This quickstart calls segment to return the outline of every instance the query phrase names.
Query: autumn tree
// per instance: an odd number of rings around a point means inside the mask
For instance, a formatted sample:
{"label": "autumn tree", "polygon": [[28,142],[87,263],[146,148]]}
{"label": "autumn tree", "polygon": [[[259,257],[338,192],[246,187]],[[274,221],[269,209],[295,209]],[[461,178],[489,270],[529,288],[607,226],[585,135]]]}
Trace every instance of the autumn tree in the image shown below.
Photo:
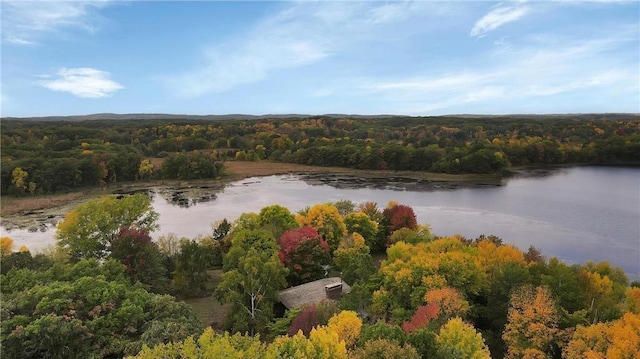
{"label": "autumn tree", "polygon": [[502,337],[507,345],[507,353],[506,358],[521,358],[527,349],[536,349],[548,355],[552,355],[559,332],[558,328],[559,316],[551,292],[547,287],[543,286],[534,287],[530,285],[525,285],[514,291],[509,302],[508,320]]}
{"label": "autumn tree", "polygon": [[296,229],[287,231],[279,238],[278,243],[280,248],[278,255],[282,263],[289,271],[287,278],[287,282],[291,285],[296,285],[304,283],[324,277],[323,265],[327,265],[330,261],[329,250],[327,242],[322,239],[316,230],[310,227],[303,227]]}
{"label": "autumn tree", "polygon": [[331,253],[337,248],[342,238],[346,233],[346,227],[342,217],[335,206],[328,204],[316,204],[310,208],[305,215],[300,214],[296,215],[296,220],[300,226],[309,226],[315,228],[322,237],[328,242]]}
{"label": "autumn tree", "polygon": [[277,338],[269,345],[263,358],[268,359],[293,358],[308,359],[347,359],[347,351],[344,341],[339,338],[338,333],[332,331],[323,325],[319,327],[312,329],[308,339],[300,332],[291,337],[287,336]]}
{"label": "autumn tree", "polygon": [[110,257],[119,261],[126,267],[125,272],[133,283],[138,282],[145,284],[151,290],[155,292],[164,292],[168,283],[166,266],[164,267],[163,259],[157,246],[152,240],[148,233],[142,230],[127,228],[121,228],[116,237],[112,242]]}
{"label": "autumn tree", "polygon": [[437,344],[437,348],[438,358],[447,359],[490,359],[491,357],[488,349],[484,342],[481,334],[477,332],[473,326],[465,323],[459,318],[454,318],[450,320],[441,328],[436,340]]}
{"label": "autumn tree", "polygon": [[439,314],[439,307],[435,304],[428,304],[419,307],[409,321],[403,323],[402,328],[407,334],[411,333],[428,325],[431,320],[437,318]]}
{"label": "autumn tree", "polygon": [[388,257],[379,270],[382,280],[381,288],[373,294],[373,301],[372,305],[377,314],[385,315],[392,314],[393,320],[400,323],[409,319],[417,307],[424,304],[424,294],[430,290],[449,286],[457,289],[465,296],[478,295],[483,286],[484,280],[483,272],[479,269],[473,254],[460,239],[451,237],[438,239],[431,242],[422,242],[415,245],[411,245],[404,242],[398,242],[387,250]]}
{"label": "autumn tree", "polygon": [[362,319],[358,317],[357,313],[352,311],[342,311],[330,318],[327,325],[327,329],[331,332],[337,333],[340,340],[344,341],[347,348],[352,347],[357,341],[360,335],[361,329],[363,324]]}
{"label": "autumn tree", "polygon": [[381,243],[378,243],[378,224],[362,212],[350,212],[344,216],[344,220],[346,227],[348,233],[358,233],[365,239],[365,243],[372,249],[377,249]]}
{"label": "autumn tree", "polygon": [[578,325],[571,339],[563,351],[563,358],[567,359],[596,358],[618,359],[629,358],[636,358],[640,357],[640,315],[632,313],[626,313],[622,318],[608,323],[599,323],[588,326]]}
{"label": "autumn tree", "polygon": [[0,257],[4,257],[9,255],[13,252],[14,244],[13,239],[9,237],[1,237],[0,240]]}
{"label": "autumn tree", "polygon": [[338,313],[340,310],[334,301],[323,300],[317,303],[304,306],[292,321],[288,331],[288,335],[292,336],[296,334],[300,331],[305,335],[309,335],[312,329],[317,326],[326,325],[331,317]]}
{"label": "autumn tree", "polygon": [[90,200],[78,206],[66,215],[65,219],[58,224],[56,235],[59,246],[69,250],[71,257],[75,260],[92,257],[103,258],[109,254],[111,243],[115,238],[120,228],[125,227],[151,232],[158,227],[156,223],[159,214],[152,209],[149,197],[144,194],[138,193],[118,199],[114,196],[106,196]]}
{"label": "autumn tree", "polygon": [[454,317],[461,317],[467,313],[470,309],[470,306],[468,302],[457,289],[450,287],[445,287],[443,288],[435,288],[430,290],[425,293],[425,302],[429,305],[433,305],[437,306],[439,312],[438,317],[447,320]]}
{"label": "autumn tree", "polygon": [[384,217],[381,210],[378,208],[377,203],[373,202],[364,202],[359,204],[357,208],[359,212],[366,214],[371,220],[377,223],[381,223]]}
{"label": "autumn tree", "polygon": [[387,208],[383,211],[383,215],[385,219],[387,224],[388,232],[391,233],[401,228],[406,228],[413,229],[417,227],[417,221],[416,216],[412,208],[409,206],[398,204],[396,204]]}
{"label": "autumn tree", "polygon": [[22,167],[17,167],[13,169],[12,174],[12,183],[19,192],[24,192],[27,188],[28,185],[27,180],[29,173],[21,168]]}
{"label": "autumn tree", "polygon": [[640,288],[636,287],[630,287],[626,289],[625,304],[625,311],[640,315]]}
{"label": "autumn tree", "polygon": [[148,159],[143,159],[140,163],[138,170],[138,178],[142,180],[146,180],[152,178],[153,175],[155,170],[155,167],[152,162]]}
{"label": "autumn tree", "polygon": [[217,358],[259,358],[264,357],[266,349],[266,345],[260,342],[259,338],[237,333],[231,336],[229,333],[219,334],[215,333],[213,329],[209,326],[196,340],[192,337],[180,341],[176,341],[158,344],[154,346],[144,346],[140,352],[132,358],[139,359],[173,358],[178,359]]}

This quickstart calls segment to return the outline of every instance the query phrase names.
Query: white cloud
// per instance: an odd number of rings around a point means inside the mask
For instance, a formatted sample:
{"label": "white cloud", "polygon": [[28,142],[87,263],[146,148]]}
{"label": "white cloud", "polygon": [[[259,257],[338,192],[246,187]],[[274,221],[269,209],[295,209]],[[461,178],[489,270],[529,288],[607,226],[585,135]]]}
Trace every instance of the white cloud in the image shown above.
{"label": "white cloud", "polygon": [[369,31],[376,27],[404,20],[421,12],[427,12],[428,7],[420,3],[381,4],[374,2],[296,2],[252,27],[243,35],[225,43],[212,46],[205,53],[203,65],[174,76],[168,76],[163,79],[168,89],[184,97],[197,97],[212,92],[224,92],[240,85],[258,82],[268,78],[274,73],[281,70],[289,70],[318,63],[330,57],[349,51],[352,44],[358,41],[378,40]]}
{"label": "white cloud", "polygon": [[125,88],[118,83],[109,79],[110,73],[91,68],[62,68],[57,73],[57,78],[50,80],[43,80],[39,82],[40,86],[48,89],[54,91],[68,92],[78,97],[85,98],[98,98],[107,97],[119,90]]}
{"label": "white cloud", "polygon": [[1,1],[2,10],[1,14],[2,26],[2,42],[17,45],[33,45],[38,43],[38,39],[45,33],[58,31],[63,28],[80,28],[91,32],[96,30],[100,20],[95,11],[107,5],[108,1]]}
{"label": "white cloud", "polygon": [[527,14],[530,10],[528,7],[517,4],[513,6],[500,6],[496,7],[476,22],[470,33],[471,36],[477,36],[482,37],[488,32],[494,30],[507,23],[515,21]]}
{"label": "white cloud", "polygon": [[[363,81],[356,89],[379,98],[380,102],[394,104],[396,113],[415,115],[451,113],[461,108],[480,108],[489,104],[507,104],[511,108],[517,104],[541,100],[550,108],[565,96],[577,96],[587,93],[592,97],[615,98],[617,93],[626,96],[640,92],[640,78],[637,68],[637,63],[624,56],[611,56],[621,50],[630,52],[638,46],[637,30],[621,26],[606,34],[588,39],[563,38],[557,35],[532,39],[526,44],[511,45],[509,49],[498,49],[500,56],[492,57],[489,65],[465,68],[456,73],[424,75],[374,81]],[[502,111],[500,106],[487,110],[494,113]],[[581,104],[584,108],[590,104]]]}

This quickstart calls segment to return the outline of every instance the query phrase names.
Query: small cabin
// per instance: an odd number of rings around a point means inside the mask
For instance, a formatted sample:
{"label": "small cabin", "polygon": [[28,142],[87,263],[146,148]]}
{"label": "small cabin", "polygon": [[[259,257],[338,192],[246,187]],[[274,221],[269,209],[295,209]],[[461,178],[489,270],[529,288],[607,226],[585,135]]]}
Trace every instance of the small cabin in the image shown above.
{"label": "small cabin", "polygon": [[351,289],[349,285],[341,280],[339,277],[332,277],[330,278],[325,278],[285,289],[279,292],[280,302],[288,309],[298,308],[310,304],[314,304],[323,300],[340,300],[342,293],[349,293]]}

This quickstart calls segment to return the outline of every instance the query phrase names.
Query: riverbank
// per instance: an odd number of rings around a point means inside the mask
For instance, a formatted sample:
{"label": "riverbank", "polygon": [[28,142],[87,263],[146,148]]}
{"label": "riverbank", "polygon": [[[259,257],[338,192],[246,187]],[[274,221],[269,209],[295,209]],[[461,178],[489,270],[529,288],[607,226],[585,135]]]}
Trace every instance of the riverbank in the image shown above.
{"label": "riverbank", "polygon": [[302,175],[338,175],[347,176],[353,178],[376,179],[396,179],[400,178],[408,180],[440,182],[446,182],[455,187],[459,185],[463,186],[478,183],[482,184],[499,185],[503,177],[496,175],[485,175],[463,174],[457,175],[438,173],[407,171],[383,171],[363,170],[335,167],[308,166],[289,163],[230,161],[225,163],[225,176],[219,179],[180,181],[182,180],[156,180],[140,182],[128,182],[102,188],[86,189],[69,193],[40,196],[18,197],[1,197],[0,202],[0,214],[2,222],[17,223],[15,216],[25,216],[34,215],[47,216],[54,215],[45,213],[49,209],[56,208],[58,213],[63,209],[70,210],[78,204],[91,198],[108,194],[127,192],[153,187],[171,187],[180,188],[196,186],[212,186],[221,187],[228,183],[252,177],[258,177],[289,174]]}

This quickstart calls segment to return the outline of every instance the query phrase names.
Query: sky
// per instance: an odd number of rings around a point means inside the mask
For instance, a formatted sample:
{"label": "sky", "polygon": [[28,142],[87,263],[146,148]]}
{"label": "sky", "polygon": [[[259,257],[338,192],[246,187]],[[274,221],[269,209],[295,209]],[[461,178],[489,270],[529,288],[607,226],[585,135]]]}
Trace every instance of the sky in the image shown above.
{"label": "sky", "polygon": [[69,1],[4,1],[0,2],[1,30],[0,116],[11,117],[79,115],[101,113],[242,114],[386,114],[418,116],[460,114],[640,113],[640,1],[309,1]]}

